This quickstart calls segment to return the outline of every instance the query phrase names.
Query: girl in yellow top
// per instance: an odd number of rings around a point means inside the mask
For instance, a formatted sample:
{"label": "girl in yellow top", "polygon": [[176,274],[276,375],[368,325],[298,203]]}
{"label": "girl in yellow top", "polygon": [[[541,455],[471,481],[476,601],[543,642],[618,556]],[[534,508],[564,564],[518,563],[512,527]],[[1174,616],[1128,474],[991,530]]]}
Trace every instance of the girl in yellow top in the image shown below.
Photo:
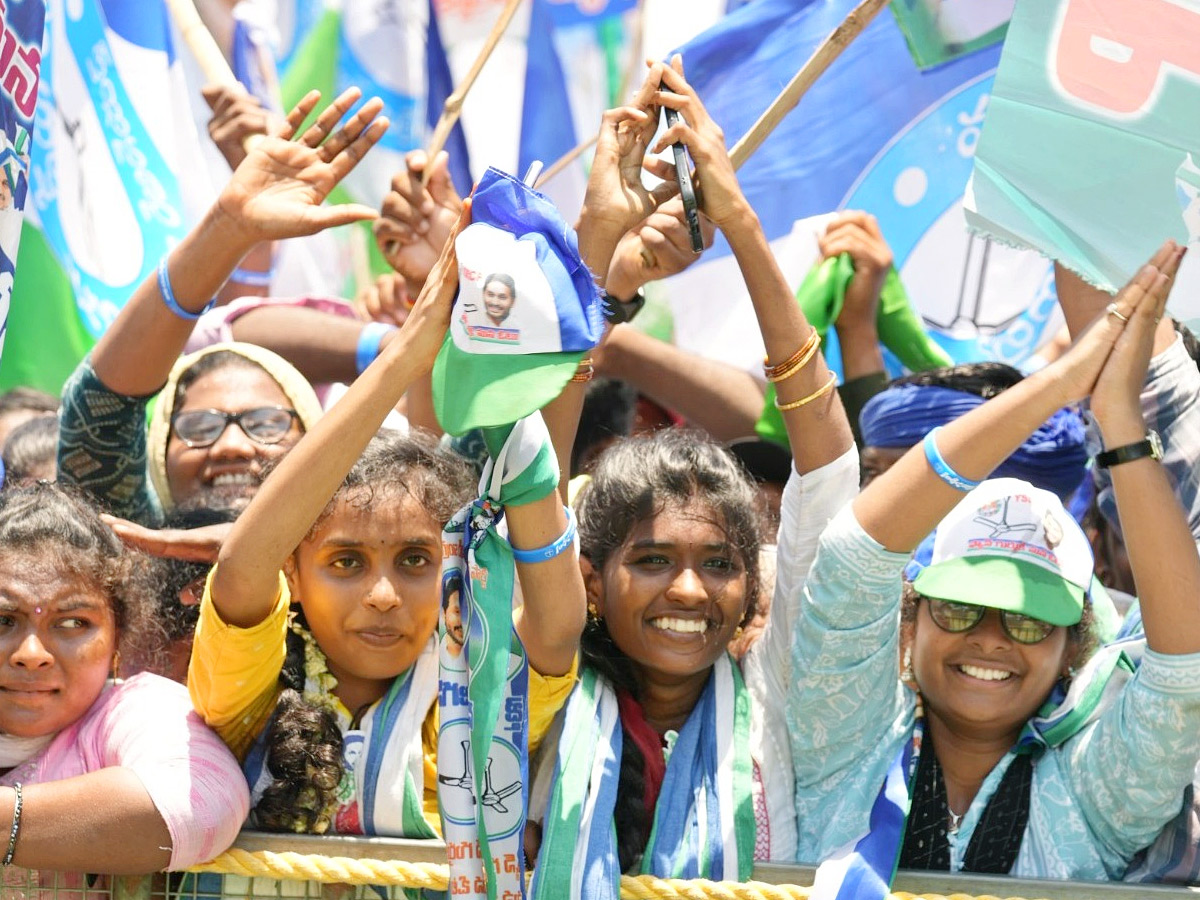
{"label": "girl in yellow top", "polygon": [[[265,829],[429,837],[437,833],[436,752],[438,667],[434,636],[440,610],[441,526],[472,491],[466,467],[423,438],[374,437],[384,418],[412,383],[430,370],[447,328],[457,281],[454,237],[469,217],[469,203],[407,321],[345,395],[278,466],[234,526],[209,577],[197,626],[188,685],[195,707],[244,761],[252,791],[252,824]],[[518,578],[538,588],[514,618],[530,664],[530,742],[536,747],[573,685],[584,603],[573,553],[546,562],[517,565]],[[565,529],[565,516],[556,492],[539,501],[506,509],[511,543],[516,547],[542,547]]]}

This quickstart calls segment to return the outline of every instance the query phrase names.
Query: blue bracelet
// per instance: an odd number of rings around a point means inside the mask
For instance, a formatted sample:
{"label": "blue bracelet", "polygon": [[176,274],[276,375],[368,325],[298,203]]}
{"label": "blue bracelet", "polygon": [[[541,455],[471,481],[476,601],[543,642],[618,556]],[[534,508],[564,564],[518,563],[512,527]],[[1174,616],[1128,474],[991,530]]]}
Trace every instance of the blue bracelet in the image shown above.
{"label": "blue bracelet", "polygon": [[576,533],[576,521],[573,511],[568,505],[563,508],[568,520],[566,528],[562,535],[553,542],[540,548],[528,550],[521,550],[513,547],[512,550],[515,561],[523,563],[538,563],[550,560],[558,556],[574,544]]}
{"label": "blue bracelet", "polygon": [[197,320],[215,304],[215,299],[210,301],[198,313],[192,313],[180,306],[175,297],[169,280],[167,259],[165,255],[158,266],[157,275],[158,286],[164,303],[173,314],[184,320],[193,322]]}
{"label": "blue bracelet", "polygon": [[947,484],[953,488],[965,493],[970,491],[979,486],[980,482],[965,478],[955,471],[942,457],[936,443],[936,434],[941,430],[942,426],[938,426],[931,430],[926,436],[923,443],[926,459],[936,475]]}
{"label": "blue bracelet", "polygon": [[369,322],[362,327],[358,339],[356,353],[356,371],[360,375],[379,354],[382,340],[384,336],[396,330],[396,326],[377,322]]}
{"label": "blue bracelet", "polygon": [[265,272],[242,269],[239,267],[234,269],[231,274],[230,279],[240,284],[251,287],[256,287],[269,288],[273,277],[273,271],[270,270]]}

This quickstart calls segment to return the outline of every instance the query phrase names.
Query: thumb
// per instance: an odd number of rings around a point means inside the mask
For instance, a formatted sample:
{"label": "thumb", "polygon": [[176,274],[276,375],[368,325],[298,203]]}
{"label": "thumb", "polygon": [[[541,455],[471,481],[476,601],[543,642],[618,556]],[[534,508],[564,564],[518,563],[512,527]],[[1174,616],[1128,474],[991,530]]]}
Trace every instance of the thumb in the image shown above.
{"label": "thumb", "polygon": [[461,200],[453,183],[449,169],[449,154],[443,150],[438,153],[430,166],[426,187],[434,201],[440,205],[450,205],[457,206]]}

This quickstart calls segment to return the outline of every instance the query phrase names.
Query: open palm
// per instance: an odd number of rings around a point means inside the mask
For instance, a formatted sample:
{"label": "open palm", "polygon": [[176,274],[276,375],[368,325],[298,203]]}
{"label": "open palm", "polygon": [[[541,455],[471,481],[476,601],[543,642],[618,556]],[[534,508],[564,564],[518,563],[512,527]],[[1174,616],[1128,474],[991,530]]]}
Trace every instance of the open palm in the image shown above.
{"label": "open palm", "polygon": [[321,95],[312,91],[288,114],[286,126],[279,137],[264,136],[254,145],[219,197],[218,204],[250,241],[275,240],[312,234],[327,228],[377,216],[374,209],[357,203],[326,207],[321,205],[336,185],[350,172],[387,129],[388,119],[377,117],[383,106],[377,98],[367,102],[341,129],[334,129],[360,96],[358,89],[350,89],[337,98],[297,140],[290,140],[309,113],[314,109]]}

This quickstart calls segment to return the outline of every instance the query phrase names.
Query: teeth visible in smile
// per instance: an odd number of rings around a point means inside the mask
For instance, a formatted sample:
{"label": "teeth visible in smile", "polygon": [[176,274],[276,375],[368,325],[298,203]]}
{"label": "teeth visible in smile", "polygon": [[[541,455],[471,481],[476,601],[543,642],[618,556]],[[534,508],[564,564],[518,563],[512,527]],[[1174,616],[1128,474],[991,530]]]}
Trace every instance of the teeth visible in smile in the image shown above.
{"label": "teeth visible in smile", "polygon": [[211,484],[217,487],[235,485],[249,485],[255,482],[254,477],[248,473],[233,473],[217,475],[212,479]]}
{"label": "teeth visible in smile", "polygon": [[660,630],[682,633],[692,633],[705,634],[708,629],[708,621],[703,619],[686,619],[671,617],[661,617],[651,620],[650,624]]}
{"label": "teeth visible in smile", "polygon": [[1002,681],[1011,677],[1013,673],[1006,671],[979,667],[967,664],[959,665],[959,668],[962,672],[976,679],[987,681]]}

